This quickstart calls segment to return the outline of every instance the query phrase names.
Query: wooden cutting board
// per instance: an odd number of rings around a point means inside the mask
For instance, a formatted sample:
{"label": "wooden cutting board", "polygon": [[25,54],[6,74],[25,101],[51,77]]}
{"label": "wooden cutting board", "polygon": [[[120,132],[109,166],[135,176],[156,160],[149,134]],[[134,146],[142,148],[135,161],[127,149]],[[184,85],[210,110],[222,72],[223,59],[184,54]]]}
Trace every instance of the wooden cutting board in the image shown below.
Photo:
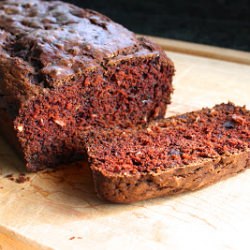
{"label": "wooden cutting board", "polygon": [[[22,170],[23,164],[8,145],[0,138],[0,250],[12,249],[56,249],[60,250],[67,249],[249,249],[248,230],[250,223],[250,170],[222,182],[201,190],[170,197],[159,198],[127,205],[118,205],[106,203],[96,198],[90,172],[87,165],[75,164],[70,167],[51,172],[42,172],[35,174],[29,174],[30,180],[19,184],[4,177],[8,174],[13,174],[15,179]],[[177,71],[174,82],[175,92],[167,116],[201,108],[230,100],[239,105],[246,105],[250,109],[250,67],[247,63],[247,53],[239,52],[239,58],[236,51],[232,54],[237,61],[244,64],[227,62],[227,57],[217,60],[198,56],[196,44],[192,46],[193,55],[187,55],[183,49],[181,53],[173,52],[168,53],[175,63]],[[223,50],[216,48],[223,55]],[[243,56],[244,61],[237,60]]]}

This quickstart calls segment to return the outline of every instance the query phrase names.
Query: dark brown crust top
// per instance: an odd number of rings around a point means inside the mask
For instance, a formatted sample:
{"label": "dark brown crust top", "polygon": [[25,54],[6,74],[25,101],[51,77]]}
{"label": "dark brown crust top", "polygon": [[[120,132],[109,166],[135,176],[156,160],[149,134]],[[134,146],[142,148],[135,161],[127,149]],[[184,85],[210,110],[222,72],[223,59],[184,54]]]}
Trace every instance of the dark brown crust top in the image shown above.
{"label": "dark brown crust top", "polygon": [[106,17],[94,11],[79,8],[73,5],[58,1],[22,0],[16,1],[14,0],[0,1],[0,73],[4,75],[4,81],[8,81],[7,86],[5,91],[15,96],[20,100],[24,95],[25,98],[46,90],[43,88],[56,88],[64,85],[73,82],[74,77],[99,68],[103,70],[109,63],[113,64],[121,60],[126,60],[133,57],[140,57],[161,56],[163,61],[169,62],[161,49],[144,39],[137,39],[134,34],[125,28]]}

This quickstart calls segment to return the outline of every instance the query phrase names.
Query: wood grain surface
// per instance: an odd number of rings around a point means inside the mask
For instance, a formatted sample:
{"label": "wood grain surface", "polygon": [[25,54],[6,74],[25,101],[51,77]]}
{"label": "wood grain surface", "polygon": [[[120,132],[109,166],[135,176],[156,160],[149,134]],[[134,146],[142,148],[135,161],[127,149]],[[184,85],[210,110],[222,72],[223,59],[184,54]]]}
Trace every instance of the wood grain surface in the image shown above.
{"label": "wood grain surface", "polygon": [[[204,189],[170,197],[164,197],[136,203],[129,205],[120,205],[110,204],[96,198],[90,173],[87,164],[76,164],[53,171],[46,171],[35,174],[28,174],[30,180],[21,184],[12,181],[4,176],[12,173],[15,179],[23,170],[23,164],[8,145],[0,138],[0,249],[56,249],[60,250],[73,249],[211,249],[249,249],[248,230],[250,223],[250,170]],[[168,110],[167,116],[201,108],[223,102],[232,101],[239,105],[246,105],[250,109],[250,66],[195,56],[169,52],[168,55],[174,60],[177,70],[174,82],[175,92]]]}
{"label": "wood grain surface", "polygon": [[250,65],[250,54],[249,52],[230,49],[225,48],[221,48],[213,46],[201,44],[198,44],[190,42],[176,40],[172,39],[168,39],[159,37],[140,35],[137,36],[143,36],[148,38],[149,39],[162,46],[165,50],[172,51],[180,53],[193,55],[205,57],[222,60],[230,62],[235,62],[237,63]]}

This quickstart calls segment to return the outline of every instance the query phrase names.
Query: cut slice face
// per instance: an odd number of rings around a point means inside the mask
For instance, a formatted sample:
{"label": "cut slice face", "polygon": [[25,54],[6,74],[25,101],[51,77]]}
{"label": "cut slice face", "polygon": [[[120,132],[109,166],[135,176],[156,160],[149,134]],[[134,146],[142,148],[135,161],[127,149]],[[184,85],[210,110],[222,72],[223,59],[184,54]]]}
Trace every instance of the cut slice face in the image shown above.
{"label": "cut slice face", "polygon": [[244,107],[238,107],[231,103],[216,106],[211,109],[205,108],[201,110],[151,122],[145,127],[125,129],[105,130],[90,134],[87,143],[87,150],[91,168],[93,172],[97,191],[103,198],[116,202],[130,202],[145,199],[162,195],[182,192],[188,190],[194,190],[241,171],[250,166],[250,112]]}

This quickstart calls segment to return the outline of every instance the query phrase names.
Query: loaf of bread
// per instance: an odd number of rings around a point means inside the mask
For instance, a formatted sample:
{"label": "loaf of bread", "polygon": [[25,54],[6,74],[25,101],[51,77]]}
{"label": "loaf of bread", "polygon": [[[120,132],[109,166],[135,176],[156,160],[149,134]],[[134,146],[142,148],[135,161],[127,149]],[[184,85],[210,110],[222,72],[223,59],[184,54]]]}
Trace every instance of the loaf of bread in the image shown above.
{"label": "loaf of bread", "polygon": [[174,67],[171,61],[160,48],[144,38],[138,38],[131,32],[120,25],[113,22],[108,18],[94,11],[81,9],[73,5],[57,1],[48,2],[37,0],[7,0],[0,3],[0,126],[8,140],[15,145],[24,158],[29,170],[34,171],[83,157],[83,146],[78,136],[94,128],[105,128],[117,126],[124,128],[140,124],[144,124],[153,119],[163,117],[172,92],[172,79],[174,72]]}
{"label": "loaf of bread", "polygon": [[96,189],[100,197],[113,202],[127,203],[159,196],[179,193],[190,190],[195,190],[213,183],[242,171],[250,166],[250,112],[243,107],[238,107],[229,103],[215,106],[211,109],[205,108],[201,110],[151,122],[145,127],[109,130],[109,129],[89,134],[86,145],[87,151]]}

